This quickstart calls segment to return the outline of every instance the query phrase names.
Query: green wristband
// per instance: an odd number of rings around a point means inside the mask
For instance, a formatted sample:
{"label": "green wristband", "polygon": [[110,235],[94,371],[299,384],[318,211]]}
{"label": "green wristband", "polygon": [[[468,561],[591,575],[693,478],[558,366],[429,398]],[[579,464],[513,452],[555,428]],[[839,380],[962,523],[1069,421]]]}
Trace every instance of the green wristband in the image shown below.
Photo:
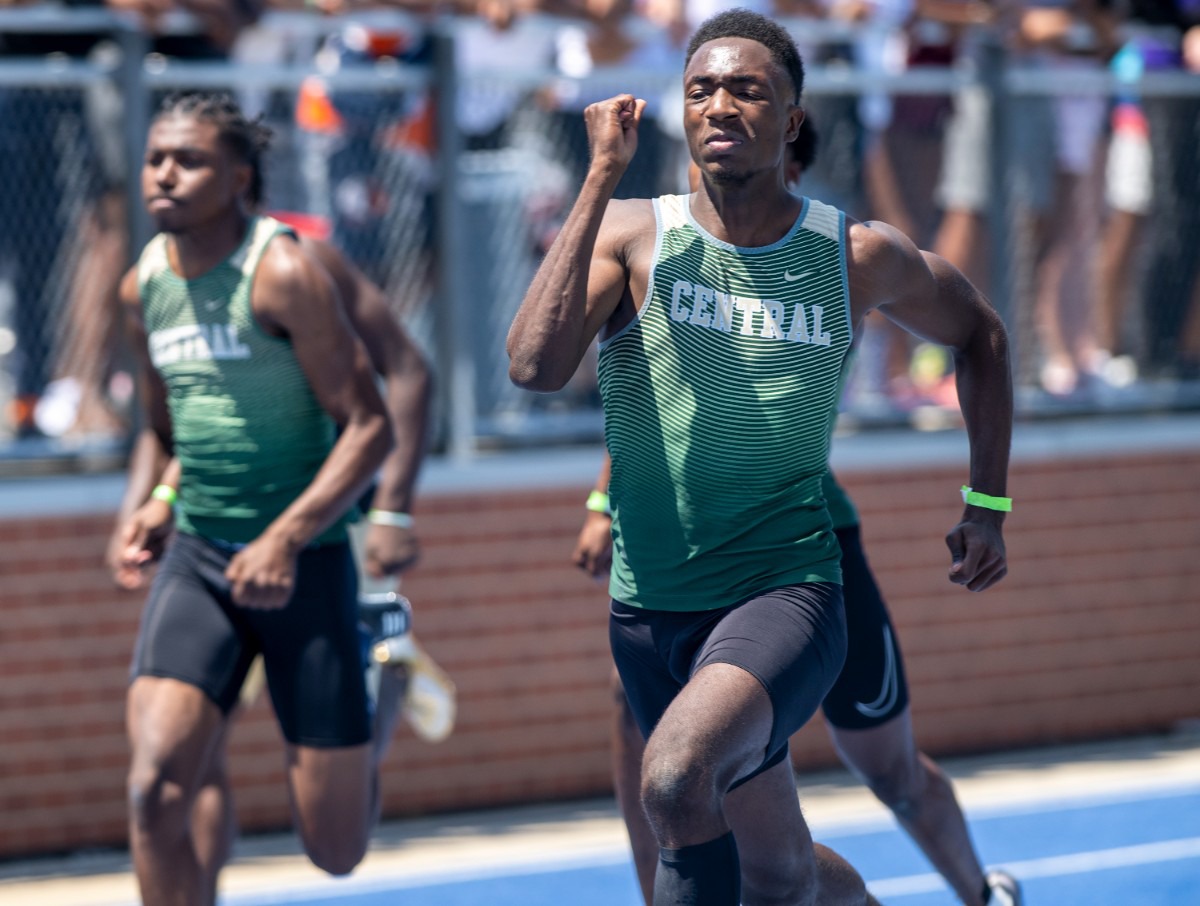
{"label": "green wristband", "polygon": [[589,495],[586,501],[586,509],[592,512],[600,513],[611,516],[610,502],[608,493],[597,490],[593,490]]}
{"label": "green wristband", "polygon": [[150,498],[161,501],[165,503],[169,506],[174,506],[177,500],[177,490],[169,485],[159,484],[152,490]]}
{"label": "green wristband", "polygon": [[977,492],[968,486],[963,485],[961,490],[964,503],[974,506],[995,511],[1006,512],[1012,512],[1012,499],[1008,497],[1002,497],[992,496]]}

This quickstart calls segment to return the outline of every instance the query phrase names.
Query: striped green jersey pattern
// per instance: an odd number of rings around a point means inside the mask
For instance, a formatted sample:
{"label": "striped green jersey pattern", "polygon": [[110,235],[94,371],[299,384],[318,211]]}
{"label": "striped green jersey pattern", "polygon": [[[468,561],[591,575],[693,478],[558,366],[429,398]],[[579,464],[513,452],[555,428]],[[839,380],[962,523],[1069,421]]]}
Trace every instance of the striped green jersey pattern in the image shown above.
{"label": "striped green jersey pattern", "polygon": [[774,587],[805,582],[841,582],[840,554],[822,491],[843,366],[851,340],[843,214],[834,208],[806,198],[795,226],[775,244],[747,249],[719,241],[696,223],[690,214],[690,196],[664,196],[653,201],[658,229],[647,295],[634,321],[599,345],[599,376],[612,469],[609,490],[613,514],[614,557],[609,590],[615,599],[633,606],[670,611],[698,611],[731,605]]}
{"label": "striped green jersey pattern", "polygon": [[[176,517],[180,530],[240,544],[253,540],[309,485],[334,445],[335,424],[317,401],[287,339],[274,337],[262,330],[251,312],[251,289],[259,262],[270,242],[279,235],[293,235],[286,226],[266,216],[251,219],[242,245],[224,261],[196,279],[182,279],[168,263],[166,234],[152,238],[138,261],[138,282],[152,362],[166,384],[176,452],[183,466]],[[316,540],[323,542],[344,538],[344,523],[337,523]]]}
{"label": "striped green jersey pattern", "polygon": [[855,505],[847,493],[838,482],[830,470],[823,479],[823,492],[830,515],[832,526],[835,530],[847,528],[859,524],[860,519]]}

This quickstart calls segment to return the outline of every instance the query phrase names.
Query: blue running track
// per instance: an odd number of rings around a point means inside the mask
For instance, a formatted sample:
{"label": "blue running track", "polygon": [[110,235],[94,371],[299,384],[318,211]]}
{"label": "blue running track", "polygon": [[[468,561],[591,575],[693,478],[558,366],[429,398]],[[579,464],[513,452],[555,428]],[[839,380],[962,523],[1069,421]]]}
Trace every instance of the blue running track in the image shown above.
{"label": "blue running track", "polygon": [[[990,866],[1005,866],[1023,881],[1027,906],[1200,906],[1200,784],[1191,787],[974,811],[968,817],[977,847]],[[616,850],[582,860],[531,862],[498,870],[476,871],[464,864],[458,872],[370,881],[329,881],[305,890],[281,890],[269,896],[237,896],[224,899],[221,906],[266,906],[270,904],[303,904],[307,906],[581,906],[641,906],[628,854]],[[814,826],[814,836],[846,856],[865,876],[871,889],[886,906],[947,906],[957,901],[910,841],[892,825],[872,824]]]}

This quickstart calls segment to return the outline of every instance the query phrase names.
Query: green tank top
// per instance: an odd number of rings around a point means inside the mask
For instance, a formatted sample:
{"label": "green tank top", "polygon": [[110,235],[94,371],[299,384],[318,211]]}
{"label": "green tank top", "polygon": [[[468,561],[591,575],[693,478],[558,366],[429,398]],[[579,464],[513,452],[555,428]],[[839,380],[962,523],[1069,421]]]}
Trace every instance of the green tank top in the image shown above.
{"label": "green tank top", "polygon": [[838,482],[832,472],[828,471],[824,476],[822,484],[827,507],[829,511],[833,529],[838,530],[850,527],[859,524],[859,518],[855,505],[847,493]]}
{"label": "green tank top", "polygon": [[[859,516],[853,501],[839,483],[830,469],[823,478],[823,491],[834,529],[839,530],[854,526],[859,523]],[[859,343],[853,343],[845,360],[839,390],[839,399],[844,395],[845,386],[855,359]]]}
{"label": "green tank top", "polygon": [[[251,542],[308,486],[330,452],[335,438],[335,423],[317,401],[287,339],[267,335],[252,315],[250,295],[255,273],[268,244],[279,235],[295,235],[281,223],[265,216],[250,220],[243,243],[225,261],[190,281],[174,273],[167,260],[167,235],[160,234],[149,242],[138,261],[138,283],[152,363],[166,384],[176,452],[183,467],[177,507],[178,529],[205,537],[237,543]],[[338,522],[315,540],[325,542],[345,538],[344,523]]]}
{"label": "green tank top", "polygon": [[692,219],[688,196],[665,196],[654,201],[658,233],[647,293],[633,322],[600,344],[599,375],[612,468],[609,490],[613,514],[612,597],[630,605],[660,610],[695,611],[727,606],[773,587],[804,582],[841,582],[840,553],[822,491],[843,363],[851,338],[842,212],[807,198],[794,227],[774,245],[743,249],[715,239]]}

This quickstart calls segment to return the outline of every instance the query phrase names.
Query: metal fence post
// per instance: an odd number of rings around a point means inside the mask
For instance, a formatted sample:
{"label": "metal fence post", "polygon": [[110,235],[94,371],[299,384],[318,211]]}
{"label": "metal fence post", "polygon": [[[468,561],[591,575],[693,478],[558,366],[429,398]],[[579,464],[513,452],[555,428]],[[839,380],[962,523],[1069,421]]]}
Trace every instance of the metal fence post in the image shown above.
{"label": "metal fence post", "polygon": [[443,20],[434,31],[433,60],[433,85],[436,125],[437,194],[436,219],[437,291],[441,302],[434,307],[435,340],[442,369],[437,386],[444,431],[446,453],[456,459],[466,459],[474,455],[476,429],[475,370],[470,339],[471,324],[464,289],[463,270],[468,260],[462,246],[463,227],[460,197],[460,159],[463,149],[463,138],[457,124],[458,83],[452,22]]}
{"label": "metal fence post", "polygon": [[987,217],[990,242],[989,266],[991,291],[991,300],[1010,332],[1010,342],[1015,342],[1016,328],[1016,306],[1014,298],[1013,264],[1011,242],[1011,212],[1007,180],[1011,151],[1007,128],[1008,118],[1011,106],[1005,82],[1006,51],[1000,41],[993,36],[984,42],[981,57],[980,79],[989,95],[990,136],[988,181],[990,200]]}
{"label": "metal fence post", "polygon": [[149,38],[133,24],[123,22],[116,32],[115,38],[120,49],[120,62],[115,74],[123,104],[124,144],[129,165],[126,179],[127,219],[129,241],[128,252],[131,263],[152,236],[151,226],[143,205],[140,187],[140,163],[143,158],[149,123],[149,100],[144,79],[144,61],[149,48]]}

